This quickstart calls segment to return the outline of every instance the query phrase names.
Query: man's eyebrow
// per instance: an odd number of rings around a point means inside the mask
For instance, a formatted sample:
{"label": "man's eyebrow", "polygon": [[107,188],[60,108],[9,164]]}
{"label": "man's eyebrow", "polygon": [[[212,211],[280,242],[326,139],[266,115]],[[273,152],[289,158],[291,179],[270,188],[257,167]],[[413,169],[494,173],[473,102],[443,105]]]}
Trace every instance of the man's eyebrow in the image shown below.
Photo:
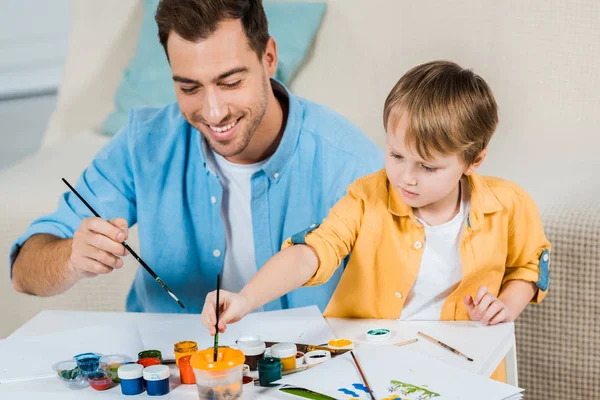
{"label": "man's eyebrow", "polygon": [[[248,68],[244,67],[236,67],[221,74],[214,79],[213,80],[213,84],[232,75],[239,73],[243,73],[248,72]],[[200,82],[196,80],[177,75],[172,76],[173,81],[185,84],[191,84],[201,86],[203,85]]]}
{"label": "man's eyebrow", "polygon": [[248,72],[248,68],[244,67],[236,67],[219,75],[216,79],[213,80],[213,84],[232,75],[239,73],[243,73]]}
{"label": "man's eyebrow", "polygon": [[176,75],[173,76],[173,81],[174,81],[186,84],[193,84],[201,86],[201,84],[199,81],[184,77]]}

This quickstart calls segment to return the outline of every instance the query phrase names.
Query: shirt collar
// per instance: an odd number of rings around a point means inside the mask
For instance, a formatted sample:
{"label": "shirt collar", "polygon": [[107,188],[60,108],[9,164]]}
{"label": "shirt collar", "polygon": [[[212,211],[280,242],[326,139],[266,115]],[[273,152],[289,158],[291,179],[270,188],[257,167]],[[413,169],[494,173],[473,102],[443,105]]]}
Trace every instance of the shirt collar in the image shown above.
{"label": "shirt collar", "polygon": [[[278,98],[285,98],[288,102],[288,112],[286,125],[281,140],[277,149],[265,164],[262,169],[271,180],[278,180],[295,150],[299,137],[302,126],[303,110],[302,106],[297,97],[292,94],[282,83],[272,78],[271,80],[273,91]],[[196,134],[199,145],[202,161],[209,172],[215,175],[217,170],[214,158],[207,155],[212,151],[201,133],[195,128],[191,126],[191,131]]]}
{"label": "shirt collar", "polygon": [[[468,177],[470,188],[471,204],[469,217],[472,230],[478,229],[483,220],[483,216],[503,209],[501,204],[485,180],[478,174],[474,173]],[[388,193],[388,211],[393,214],[402,217],[408,216],[412,218],[413,214],[412,208],[403,201],[398,193],[388,180],[387,183]]]}

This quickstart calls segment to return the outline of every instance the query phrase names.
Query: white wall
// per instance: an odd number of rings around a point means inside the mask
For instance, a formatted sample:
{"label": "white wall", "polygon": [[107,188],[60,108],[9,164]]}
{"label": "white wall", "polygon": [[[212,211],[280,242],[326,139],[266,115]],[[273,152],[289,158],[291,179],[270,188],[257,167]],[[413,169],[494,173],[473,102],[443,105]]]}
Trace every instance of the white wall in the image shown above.
{"label": "white wall", "polygon": [[65,60],[70,26],[70,9],[68,0],[0,0],[0,169],[8,166],[36,151],[39,147],[50,116],[56,104],[56,91],[60,83],[63,66]]}
{"label": "white wall", "polygon": [[66,53],[70,23],[69,0],[0,0],[0,98],[25,95],[56,90],[59,84]]}

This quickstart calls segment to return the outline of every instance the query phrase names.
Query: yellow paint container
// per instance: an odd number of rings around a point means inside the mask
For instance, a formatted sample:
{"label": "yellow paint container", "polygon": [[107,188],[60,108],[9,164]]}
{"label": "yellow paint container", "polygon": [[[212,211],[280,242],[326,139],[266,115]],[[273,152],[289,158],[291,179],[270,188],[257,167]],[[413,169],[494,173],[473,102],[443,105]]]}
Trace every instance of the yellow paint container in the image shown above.
{"label": "yellow paint container", "polygon": [[198,352],[197,343],[193,341],[182,341],[174,344],[174,352],[177,366],[179,363],[179,359],[184,356],[188,355],[192,355]]}
{"label": "yellow paint container", "polygon": [[296,368],[296,360],[297,348],[294,343],[277,343],[271,347],[271,356],[275,358],[279,358],[281,361],[283,371],[292,370]]}

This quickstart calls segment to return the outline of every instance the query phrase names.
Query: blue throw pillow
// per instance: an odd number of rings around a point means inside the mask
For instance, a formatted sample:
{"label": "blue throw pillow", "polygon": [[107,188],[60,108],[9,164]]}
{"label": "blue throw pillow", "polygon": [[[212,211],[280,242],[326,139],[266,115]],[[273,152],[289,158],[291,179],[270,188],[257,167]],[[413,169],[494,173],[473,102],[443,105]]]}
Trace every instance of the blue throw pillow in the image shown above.
{"label": "blue throw pillow", "polygon": [[[159,0],[144,0],[144,11],[138,43],[135,55],[128,66],[118,87],[115,99],[116,110],[109,115],[103,124],[103,134],[110,136],[116,134],[127,122],[129,110],[136,107],[147,106],[159,106],[176,101],[170,68],[158,38],[158,30],[154,17]],[[275,78],[287,85],[297,71],[307,52],[321,23],[326,4],[318,2],[289,2],[265,2],[264,6],[269,24],[269,33],[277,42],[279,62]]]}

